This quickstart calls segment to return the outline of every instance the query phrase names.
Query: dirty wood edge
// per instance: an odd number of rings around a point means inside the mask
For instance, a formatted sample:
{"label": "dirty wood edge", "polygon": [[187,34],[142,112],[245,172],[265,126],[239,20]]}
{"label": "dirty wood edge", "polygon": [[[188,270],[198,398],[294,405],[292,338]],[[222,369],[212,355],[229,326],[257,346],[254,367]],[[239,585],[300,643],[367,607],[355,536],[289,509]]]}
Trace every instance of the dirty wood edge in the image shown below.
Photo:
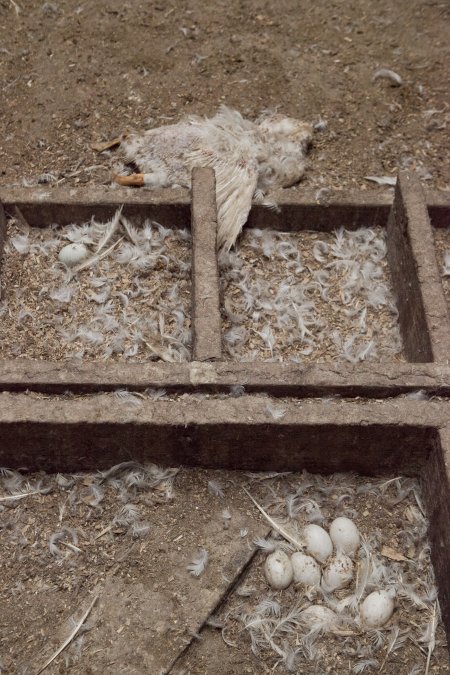
{"label": "dirty wood edge", "polygon": [[[0,199],[0,272],[1,272],[3,260],[4,250],[5,243],[7,235],[7,222],[4,207]],[[0,283],[0,299],[2,294],[2,288]]]}
{"label": "dirty wood edge", "polygon": [[393,206],[388,225],[388,255],[392,273],[395,279],[394,289],[398,291],[400,323],[407,356],[411,361],[428,361],[432,360],[448,363],[450,356],[450,322],[436,259],[433,233],[420,182],[416,176],[407,172],[400,172]]}
{"label": "dirty wood edge", "polygon": [[102,394],[92,397],[57,400],[3,392],[0,396],[0,466],[26,467],[30,470],[63,471],[70,472],[105,467],[131,459],[172,466],[194,466],[259,471],[295,471],[306,470],[325,473],[352,471],[367,475],[399,470],[417,476],[432,450],[436,429],[449,423],[449,407],[447,402],[398,400],[325,403],[319,400],[285,401],[274,408],[281,415],[274,419],[266,397],[247,396],[240,398],[162,401],[144,401],[138,406],[125,405],[109,394]]}
{"label": "dirty wood edge", "polygon": [[[204,630],[207,625],[208,620],[218,612],[223,607],[243,578],[252,564],[258,557],[262,557],[260,551],[256,547],[243,552],[234,575],[229,584],[220,595],[219,599],[198,627],[197,632],[199,634]],[[194,643],[195,636],[192,636],[188,643],[173,660],[169,667],[165,670],[163,675],[170,675],[174,669],[188,652]],[[271,530],[267,530],[264,537],[269,537]]]}
{"label": "dirty wood edge", "polygon": [[411,240],[411,231],[416,235],[425,229],[422,209],[420,203],[421,193],[415,198],[420,202],[418,207],[415,203],[411,209],[411,201],[414,197],[415,183],[410,184],[405,178],[404,173],[400,173],[396,184],[394,201],[389,216],[387,226],[387,256],[393,283],[393,287],[396,298],[399,315],[399,321],[405,357],[411,362],[428,362],[433,360],[433,355],[430,332],[425,310],[422,290],[417,268],[418,264],[415,257]]}
{"label": "dirty wood edge", "polygon": [[167,392],[178,392],[233,393],[230,388],[240,386],[248,393],[260,391],[276,396],[316,397],[337,396],[351,397],[360,396],[379,398],[393,397],[421,390],[427,395],[450,396],[450,366],[430,363],[420,364],[399,363],[385,364],[316,364],[305,366],[293,363],[238,363],[219,361],[207,363],[196,362],[178,363],[149,362],[124,364],[86,363],[77,365],[63,362],[16,360],[0,360],[0,391],[21,391],[30,390],[50,394],[59,394],[69,391],[73,393],[93,393],[125,388],[134,391],[165,388]]}
{"label": "dirty wood edge", "polygon": [[433,232],[425,202],[422,186],[417,176],[408,172],[400,172],[399,177],[400,187],[403,195],[410,240],[420,286],[431,345],[434,360],[448,364],[450,360],[450,322],[447,304],[445,299],[436,257]]}
{"label": "dirty wood edge", "polygon": [[428,461],[423,468],[421,476],[425,507],[429,523],[428,536],[431,548],[431,557],[439,592],[439,601],[443,622],[446,628],[447,640],[450,648],[450,502],[450,424],[448,426],[439,430],[437,441]]}
{"label": "dirty wood edge", "polygon": [[[189,221],[190,196],[186,189],[147,190],[102,188],[0,188],[0,198],[4,203],[6,211],[13,215],[15,204],[19,207],[31,226],[46,226],[55,222],[62,225],[89,220],[94,213],[98,219],[109,219],[116,209],[124,204],[124,214],[139,221],[149,217],[157,220],[165,226],[186,227]],[[316,203],[315,190],[300,188],[296,190],[282,190],[274,192],[273,197],[280,207],[279,213],[256,204],[252,207],[247,226],[283,230],[315,229],[329,231],[337,227],[385,226],[392,201],[392,194],[379,194],[362,190],[331,192],[325,204]],[[450,227],[450,199],[439,191],[426,192],[426,199],[432,225],[436,227]]]}
{"label": "dirty wood edge", "polygon": [[192,236],[192,321],[193,357],[195,361],[207,361],[213,359],[220,359],[222,353],[221,342],[222,344],[219,286],[219,274],[216,248],[217,226],[216,186],[214,169],[208,168],[193,168],[192,175],[191,226]]}

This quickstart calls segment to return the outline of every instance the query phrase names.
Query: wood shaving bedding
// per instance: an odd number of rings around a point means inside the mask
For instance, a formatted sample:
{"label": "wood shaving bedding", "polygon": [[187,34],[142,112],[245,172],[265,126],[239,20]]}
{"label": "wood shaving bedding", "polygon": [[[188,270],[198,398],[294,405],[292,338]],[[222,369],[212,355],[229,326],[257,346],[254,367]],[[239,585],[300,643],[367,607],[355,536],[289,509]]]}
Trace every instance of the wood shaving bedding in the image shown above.
{"label": "wood shaving bedding", "polygon": [[[3,260],[0,337],[0,354],[4,358],[100,360],[104,359],[138,361],[162,359],[169,361],[184,361],[190,358],[190,234],[187,230],[167,229],[155,223],[148,222],[138,229],[126,223],[136,243],[125,239],[106,257],[91,267],[73,275],[58,260],[58,251],[68,242],[79,242],[91,247],[90,255],[95,253],[97,246],[107,234],[110,223],[100,224],[94,221],[78,226],[25,230],[12,221],[8,225],[8,239]],[[123,233],[116,232],[107,246],[118,240]]]}
{"label": "wood shaving bedding", "polygon": [[403,359],[397,314],[386,257],[385,233],[380,229],[362,228],[354,232],[341,229],[333,233],[306,231],[289,233],[266,230],[246,230],[235,252],[221,254],[220,261],[225,358],[243,361],[263,360],[270,361],[290,360],[303,362],[337,360],[355,363],[364,360]]}

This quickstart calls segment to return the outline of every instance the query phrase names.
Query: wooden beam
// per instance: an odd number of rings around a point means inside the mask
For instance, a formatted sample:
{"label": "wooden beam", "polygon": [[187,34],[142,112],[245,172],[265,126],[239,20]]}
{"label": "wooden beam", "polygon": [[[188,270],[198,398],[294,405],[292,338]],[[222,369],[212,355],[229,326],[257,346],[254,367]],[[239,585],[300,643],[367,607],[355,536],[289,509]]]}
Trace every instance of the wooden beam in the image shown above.
{"label": "wooden beam", "polygon": [[[14,216],[14,206],[17,205],[30,225],[41,227],[56,223],[63,225],[85,222],[94,215],[101,220],[108,220],[118,207],[124,205],[123,214],[139,223],[149,216],[167,227],[186,227],[189,220],[190,199],[189,192],[183,188],[156,190],[105,187],[69,188],[40,186],[35,188],[0,188],[0,197],[8,213]],[[280,208],[279,213],[254,203],[246,227],[272,228],[285,231],[311,229],[329,231],[342,226],[350,228],[380,226],[386,226],[392,201],[392,194],[370,190],[330,191],[325,205],[316,201],[316,190],[302,187],[277,191],[272,195]],[[424,194],[433,227],[450,226],[450,198],[441,192],[429,191]]]}
{"label": "wooden beam", "polygon": [[[3,260],[5,242],[7,237],[7,222],[4,208],[2,203],[0,200],[0,272],[2,268],[2,258]],[[0,299],[1,297],[1,293],[2,289],[0,283]]]}
{"label": "wooden beam", "polygon": [[149,461],[170,466],[184,465],[257,471],[310,471],[327,473],[349,471],[370,475],[390,473],[418,475],[433,450],[437,430],[448,422],[447,402],[396,400],[365,402],[306,400],[284,400],[270,403],[266,396],[223,397],[213,398],[184,397],[166,401],[144,400],[137,405],[124,405],[111,393],[76,398],[40,397],[28,394],[14,394],[2,392],[0,396],[0,466],[25,467],[30,470],[61,471],[71,472],[106,467],[125,460]]}
{"label": "wooden beam", "polygon": [[207,168],[194,168],[192,172],[192,204],[191,208],[192,216],[191,222],[192,238],[192,314],[193,349],[193,358],[197,361],[205,361],[221,358],[222,348],[221,322],[219,292],[219,277],[216,246],[217,228],[216,186],[214,170]]}
{"label": "wooden beam", "polygon": [[420,183],[415,175],[404,172],[400,172],[396,188],[395,197],[388,222],[388,257],[398,305],[400,326],[403,340],[405,354],[408,360],[414,362],[440,361],[448,364],[450,360],[450,325],[448,311],[436,262],[433,234]]}
{"label": "wooden beam", "polygon": [[450,425],[440,429],[432,452],[422,471],[421,477],[425,506],[429,522],[428,538],[430,542],[432,561],[439,592],[439,601],[442,617],[447,633],[447,640],[450,645],[450,501]]}
{"label": "wooden beam", "polygon": [[107,391],[124,388],[134,391],[141,391],[147,388],[164,388],[169,392],[179,392],[230,393],[230,388],[240,385],[248,392],[265,392],[274,396],[325,397],[330,396],[383,398],[422,391],[426,396],[450,396],[450,366],[434,364],[382,363],[341,364],[327,363],[304,366],[294,363],[272,363],[211,362],[169,363],[155,362],[139,363],[95,362],[76,365],[65,362],[35,361],[20,359],[10,360],[0,360],[0,389],[17,392],[30,390],[51,394],[59,394],[69,391],[80,394]]}

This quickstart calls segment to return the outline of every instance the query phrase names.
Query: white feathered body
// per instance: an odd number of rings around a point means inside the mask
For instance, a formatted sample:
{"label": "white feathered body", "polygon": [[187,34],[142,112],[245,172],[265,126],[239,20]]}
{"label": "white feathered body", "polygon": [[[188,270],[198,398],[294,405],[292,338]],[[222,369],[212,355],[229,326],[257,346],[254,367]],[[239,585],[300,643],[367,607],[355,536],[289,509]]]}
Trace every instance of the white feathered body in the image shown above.
{"label": "white feathered body", "polygon": [[270,190],[280,187],[288,187],[298,182],[305,172],[304,158],[312,135],[312,125],[277,114],[264,117],[254,122],[245,119],[237,112],[223,106],[213,118],[190,117],[176,124],[152,129],[143,134],[131,133],[124,134],[120,140],[126,162],[134,163],[144,175],[145,185],[157,188],[179,185],[190,188],[192,167],[209,166],[215,169],[216,176],[216,193],[218,209],[218,245],[228,249],[233,245],[247,219],[254,196],[261,201]]}

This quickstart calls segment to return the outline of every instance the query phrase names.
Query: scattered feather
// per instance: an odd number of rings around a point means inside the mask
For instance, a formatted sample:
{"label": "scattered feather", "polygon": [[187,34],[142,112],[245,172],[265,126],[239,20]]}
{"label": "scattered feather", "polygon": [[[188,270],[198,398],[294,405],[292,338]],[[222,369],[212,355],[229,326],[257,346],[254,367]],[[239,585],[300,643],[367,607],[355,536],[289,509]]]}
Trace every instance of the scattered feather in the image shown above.
{"label": "scattered feather", "polygon": [[364,178],[369,181],[377,183],[378,185],[382,185],[395,186],[397,181],[396,177],[388,176],[365,176]]}
{"label": "scattered feather", "polygon": [[256,507],[262,514],[266,519],[274,530],[278,532],[278,533],[290,543],[298,550],[302,550],[303,546],[301,542],[291,534],[287,530],[268,515],[267,513],[250,494],[245,488],[243,488],[248,497],[249,497]]}
{"label": "scattered feather", "polygon": [[272,418],[276,421],[280,420],[281,419],[285,416],[286,412],[286,408],[284,408],[273,403],[273,401],[269,400],[266,404],[266,409]]}
{"label": "scattered feather", "polygon": [[137,394],[126,390],[116,390],[114,393],[114,397],[122,404],[137,407],[141,406],[143,402],[141,397]]}
{"label": "scattered feather", "polygon": [[446,251],[444,254],[444,259],[442,271],[442,275],[445,276],[450,276],[450,251]]}
{"label": "scattered feather", "polygon": [[88,617],[99,597],[97,594],[93,599],[85,612],[68,637],[58,649],[45,663],[37,672],[36,675],[40,675],[61,653],[74,639],[79,632]]}
{"label": "scattered feather", "polygon": [[209,557],[207,549],[200,549],[197,554],[187,566],[187,570],[194,576],[199,577],[205,570],[207,566]]}
{"label": "scattered feather", "polygon": [[377,70],[374,74],[372,81],[375,81],[379,79],[388,79],[392,86],[398,87],[402,85],[403,81],[400,75],[393,71],[389,69],[382,68]]}
{"label": "scattered feather", "polygon": [[211,481],[208,481],[208,490],[210,494],[216,497],[222,498],[224,497],[224,493],[222,485],[217,481],[213,480],[209,480]]}

